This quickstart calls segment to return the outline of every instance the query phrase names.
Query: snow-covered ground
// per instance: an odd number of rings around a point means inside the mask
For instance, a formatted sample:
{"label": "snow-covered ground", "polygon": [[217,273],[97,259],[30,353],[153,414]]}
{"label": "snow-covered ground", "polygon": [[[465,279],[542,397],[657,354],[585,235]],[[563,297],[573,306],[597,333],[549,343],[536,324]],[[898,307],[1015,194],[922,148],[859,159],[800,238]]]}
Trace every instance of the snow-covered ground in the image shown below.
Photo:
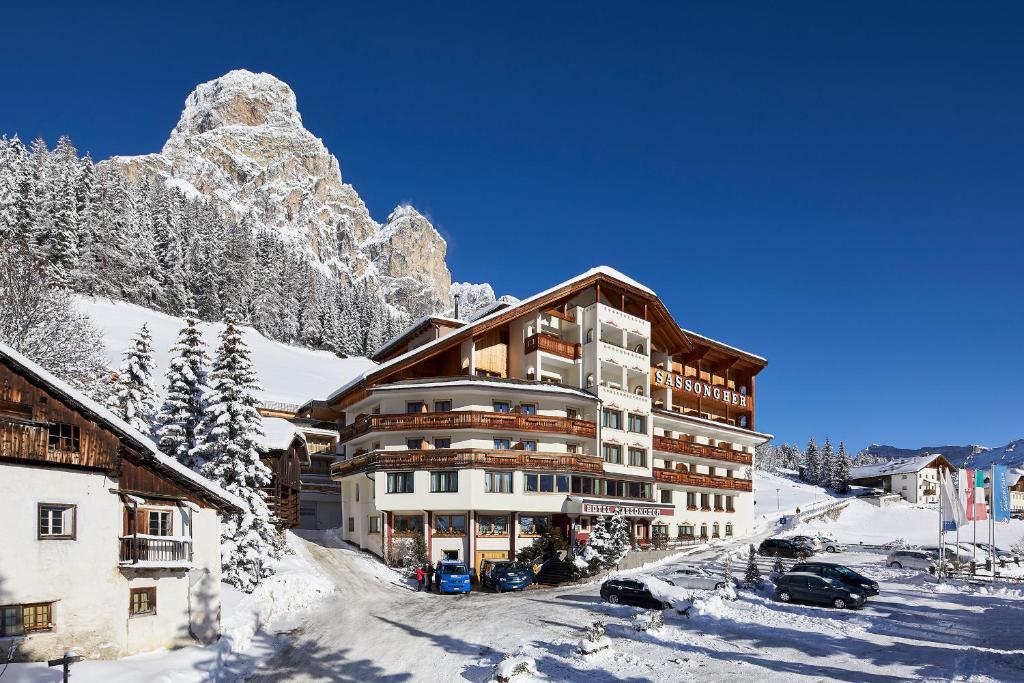
{"label": "snow-covered ground", "polygon": [[[251,350],[253,363],[261,385],[260,399],[299,404],[315,398],[324,398],[357,375],[376,364],[364,357],[340,358],[331,352],[310,350],[270,340],[251,328],[242,328],[244,337]],[[76,295],[75,304],[77,309],[89,315],[103,334],[106,345],[109,366],[116,368],[121,364],[121,355],[144,322],[153,336],[156,383],[161,384],[169,359],[169,349],[175,342],[183,323],[181,319],[132,304]],[[200,327],[212,357],[218,343],[219,324],[201,323]]]}

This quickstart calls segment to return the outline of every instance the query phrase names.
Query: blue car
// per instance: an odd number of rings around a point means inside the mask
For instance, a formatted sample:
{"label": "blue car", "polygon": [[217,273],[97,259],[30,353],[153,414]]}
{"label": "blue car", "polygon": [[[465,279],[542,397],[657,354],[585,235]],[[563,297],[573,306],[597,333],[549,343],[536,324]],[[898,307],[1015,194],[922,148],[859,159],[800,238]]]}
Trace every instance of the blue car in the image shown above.
{"label": "blue car", "polygon": [[469,593],[471,589],[470,576],[465,563],[459,561],[444,560],[437,562],[435,578],[440,593]]}
{"label": "blue car", "polygon": [[511,590],[523,590],[532,583],[533,575],[532,571],[524,564],[508,560],[484,560],[481,565],[480,574],[481,584],[499,592]]}

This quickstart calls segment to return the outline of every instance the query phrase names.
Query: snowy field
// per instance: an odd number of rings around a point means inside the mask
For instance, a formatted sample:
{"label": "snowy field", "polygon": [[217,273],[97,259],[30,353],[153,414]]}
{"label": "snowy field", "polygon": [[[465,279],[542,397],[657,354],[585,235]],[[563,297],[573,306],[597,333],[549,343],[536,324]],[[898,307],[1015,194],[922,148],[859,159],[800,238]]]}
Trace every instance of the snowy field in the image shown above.
{"label": "snowy field", "polygon": [[[324,398],[375,363],[364,357],[339,358],[334,353],[297,347],[270,340],[251,328],[242,327],[244,337],[252,352],[252,359],[263,390],[258,395],[259,399],[300,404],[315,398]],[[75,305],[78,310],[88,315],[102,332],[107,348],[108,364],[115,369],[121,362],[121,355],[143,323],[147,323],[153,339],[156,370],[155,378],[159,386],[169,360],[169,349],[175,342],[183,323],[181,319],[128,303],[75,295]],[[201,322],[200,326],[211,357],[216,347],[221,325]]]}

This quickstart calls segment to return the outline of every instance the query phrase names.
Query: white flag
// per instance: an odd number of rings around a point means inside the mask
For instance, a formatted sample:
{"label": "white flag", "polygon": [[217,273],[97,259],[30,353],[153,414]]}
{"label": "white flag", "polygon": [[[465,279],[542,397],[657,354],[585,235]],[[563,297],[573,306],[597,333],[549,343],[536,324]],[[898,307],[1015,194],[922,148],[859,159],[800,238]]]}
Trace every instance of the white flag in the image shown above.
{"label": "white flag", "polygon": [[951,476],[945,469],[940,468],[939,472],[940,476],[940,504],[942,507],[943,517],[947,523],[953,523],[958,528],[964,526],[967,522],[966,513],[962,502],[956,494],[952,481]]}

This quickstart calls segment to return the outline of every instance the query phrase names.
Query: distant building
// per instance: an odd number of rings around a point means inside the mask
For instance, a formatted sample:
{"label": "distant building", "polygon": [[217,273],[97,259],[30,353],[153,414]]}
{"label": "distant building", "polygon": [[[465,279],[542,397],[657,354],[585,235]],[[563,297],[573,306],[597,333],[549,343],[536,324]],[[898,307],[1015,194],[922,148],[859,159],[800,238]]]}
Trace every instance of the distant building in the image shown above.
{"label": "distant building", "polygon": [[873,487],[888,493],[898,494],[911,503],[933,504],[938,502],[939,473],[942,468],[951,472],[956,469],[944,456],[936,454],[928,454],[920,457],[894,460],[883,463],[854,467],[851,472],[851,485]]}
{"label": "distant building", "polygon": [[272,471],[272,481],[265,489],[268,504],[276,526],[281,530],[299,526],[300,516],[301,469],[309,467],[310,461],[306,438],[302,431],[286,419],[275,417],[262,417],[263,434],[262,445],[263,455],[261,461]]}
{"label": "distant building", "polygon": [[1011,511],[1014,516],[1024,516],[1024,470],[1017,469],[1009,471],[1008,476],[1008,483],[1010,491],[1010,495]]}
{"label": "distant building", "polygon": [[15,659],[44,660],[71,651],[89,657],[112,658],[155,649],[216,641],[220,634],[220,515],[242,510],[242,501],[159,451],[154,443],[102,407],[8,347],[0,343],[0,505],[4,536],[0,549],[0,652],[17,645]]}

